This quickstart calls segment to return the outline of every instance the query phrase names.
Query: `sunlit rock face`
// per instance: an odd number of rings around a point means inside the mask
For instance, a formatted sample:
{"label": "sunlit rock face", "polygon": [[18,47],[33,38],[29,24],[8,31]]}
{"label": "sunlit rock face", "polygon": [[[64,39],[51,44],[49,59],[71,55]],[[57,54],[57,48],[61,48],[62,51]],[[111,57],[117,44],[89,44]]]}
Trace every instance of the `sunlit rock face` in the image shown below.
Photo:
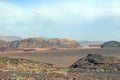
{"label": "sunlit rock face", "polygon": [[10,47],[19,49],[26,48],[42,48],[47,47],[47,41],[41,38],[27,38],[29,39],[24,39],[19,41],[15,41],[11,42]]}
{"label": "sunlit rock face", "polygon": [[74,40],[65,39],[59,38],[55,38],[46,40],[42,38],[30,38],[28,39],[24,39],[19,41],[15,41],[11,42],[10,47],[19,49],[26,48],[76,48],[80,47],[80,44]]}
{"label": "sunlit rock face", "polygon": [[0,38],[0,48],[5,47],[9,47],[10,43],[2,40]]}
{"label": "sunlit rock face", "polygon": [[52,38],[54,39],[49,39],[48,42],[48,46],[50,47],[63,48],[76,48],[80,47],[80,44],[74,40],[65,39],[61,38]]}

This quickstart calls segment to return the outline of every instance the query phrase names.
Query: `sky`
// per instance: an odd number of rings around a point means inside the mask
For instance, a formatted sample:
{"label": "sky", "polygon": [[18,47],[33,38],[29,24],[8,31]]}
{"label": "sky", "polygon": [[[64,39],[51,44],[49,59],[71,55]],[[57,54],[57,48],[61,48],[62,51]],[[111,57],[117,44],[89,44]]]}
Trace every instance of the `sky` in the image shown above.
{"label": "sky", "polygon": [[61,38],[67,38],[76,40],[80,41],[84,40],[97,41],[106,41],[115,40],[120,41],[120,4],[120,0],[0,0],[0,35],[5,36],[18,36],[23,38],[30,37],[38,37],[38,36],[50,38],[56,37]]}

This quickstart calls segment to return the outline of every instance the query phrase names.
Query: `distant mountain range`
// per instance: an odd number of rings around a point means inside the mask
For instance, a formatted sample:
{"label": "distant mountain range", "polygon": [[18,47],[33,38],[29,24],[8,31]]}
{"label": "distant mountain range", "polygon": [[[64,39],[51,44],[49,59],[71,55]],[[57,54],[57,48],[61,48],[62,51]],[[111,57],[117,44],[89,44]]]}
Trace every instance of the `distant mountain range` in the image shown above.
{"label": "distant mountain range", "polygon": [[21,37],[13,36],[0,36],[0,39],[5,41],[9,42],[17,40],[21,40],[22,38]]}
{"label": "distant mountain range", "polygon": [[80,41],[78,42],[82,45],[80,46],[84,46],[95,45],[100,45],[104,43],[104,41]]}
{"label": "distant mountain range", "polygon": [[32,49],[35,48],[49,48],[53,49],[62,48],[78,48],[82,46],[77,42],[78,41],[68,39],[60,38],[54,38],[46,40],[46,39],[38,37],[34,38],[32,38],[22,39],[21,40],[19,39],[14,41],[8,42],[0,39],[0,50],[3,51],[8,50],[6,51],[10,50],[15,49],[15,50],[32,48]]}
{"label": "distant mountain range", "polygon": [[6,50],[11,49],[9,50],[15,49],[19,49],[34,48],[49,48],[53,49],[62,48],[78,48],[82,46],[88,46],[93,47],[91,46],[95,47],[94,46],[103,48],[106,47],[120,47],[120,42],[114,41],[105,42],[103,41],[80,41],[80,42],[73,40],[62,38],[49,38],[39,37],[31,38],[23,39],[19,37],[11,36],[0,36],[0,49],[3,50],[8,49]]}

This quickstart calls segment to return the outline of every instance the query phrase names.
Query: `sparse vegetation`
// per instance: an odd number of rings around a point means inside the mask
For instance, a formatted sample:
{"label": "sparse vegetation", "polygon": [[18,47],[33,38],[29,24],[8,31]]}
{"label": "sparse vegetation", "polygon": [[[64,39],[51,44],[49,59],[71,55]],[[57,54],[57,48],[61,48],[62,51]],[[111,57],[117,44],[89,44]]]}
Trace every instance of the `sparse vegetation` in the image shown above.
{"label": "sparse vegetation", "polygon": [[[109,56],[120,56],[119,52],[120,50],[119,48],[105,48],[101,49],[92,49],[78,50],[80,49],[72,50],[53,50],[45,52],[26,52],[10,54],[8,53],[0,54],[2,57],[8,56],[12,58],[10,61],[9,58],[3,58],[0,60],[5,61],[5,60],[8,62],[0,63],[1,66],[2,64],[1,70],[2,68],[2,72],[0,72],[0,78],[6,80],[8,80],[8,78],[12,80],[14,79],[29,80],[27,79],[38,80],[97,80],[118,80],[120,79],[120,75],[119,68],[117,70],[115,66],[112,70],[109,68],[112,71],[107,71],[106,73],[106,68],[102,66],[100,66],[95,70],[94,68],[90,69],[84,69],[80,67],[78,68],[66,68],[69,66],[74,63],[74,62],[80,58],[84,57],[90,53],[94,53],[101,54]],[[54,64],[53,67],[53,68],[39,66],[36,62],[37,61],[38,63],[45,62],[41,64],[44,66],[47,65],[47,66],[51,66],[53,65],[47,63],[51,63]],[[91,62],[91,59],[94,60],[93,58],[88,56],[86,56],[90,58],[90,62]],[[100,55],[96,55],[96,57],[100,57]],[[19,58],[23,57],[22,58],[24,59],[17,59]],[[116,59],[112,58],[110,59],[114,60]],[[6,69],[3,71],[4,67]],[[93,64],[95,62],[93,61],[92,61]],[[26,63],[26,59],[28,60]],[[35,64],[33,64],[34,62],[35,61]],[[9,64],[13,63],[12,64],[12,65]],[[45,65],[42,64],[46,63],[45,64]],[[32,61],[33,59],[34,61]],[[87,66],[89,66],[88,64]],[[30,63],[27,63],[28,62]],[[17,66],[14,66],[15,65]],[[5,67],[6,66],[8,67]],[[8,76],[5,76],[6,75]]]}

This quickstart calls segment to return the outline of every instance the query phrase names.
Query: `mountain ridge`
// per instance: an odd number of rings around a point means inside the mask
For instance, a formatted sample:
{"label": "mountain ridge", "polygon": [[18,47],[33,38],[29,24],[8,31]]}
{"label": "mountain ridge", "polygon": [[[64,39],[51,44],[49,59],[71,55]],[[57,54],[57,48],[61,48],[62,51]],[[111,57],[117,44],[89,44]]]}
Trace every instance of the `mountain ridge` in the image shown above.
{"label": "mountain ridge", "polygon": [[38,37],[34,37],[36,38],[30,38],[18,40],[13,41],[9,42],[1,40],[0,41],[0,48],[2,49],[6,49],[4,48],[8,49],[12,48],[13,49],[17,49],[32,48],[55,48],[53,49],[58,48],[77,48],[82,46],[77,42],[78,41],[63,38],[53,38],[46,40],[42,38]]}
{"label": "mountain ridge", "polygon": [[13,36],[0,36],[0,39],[5,41],[9,42],[17,40],[21,40],[22,38],[21,37]]}

